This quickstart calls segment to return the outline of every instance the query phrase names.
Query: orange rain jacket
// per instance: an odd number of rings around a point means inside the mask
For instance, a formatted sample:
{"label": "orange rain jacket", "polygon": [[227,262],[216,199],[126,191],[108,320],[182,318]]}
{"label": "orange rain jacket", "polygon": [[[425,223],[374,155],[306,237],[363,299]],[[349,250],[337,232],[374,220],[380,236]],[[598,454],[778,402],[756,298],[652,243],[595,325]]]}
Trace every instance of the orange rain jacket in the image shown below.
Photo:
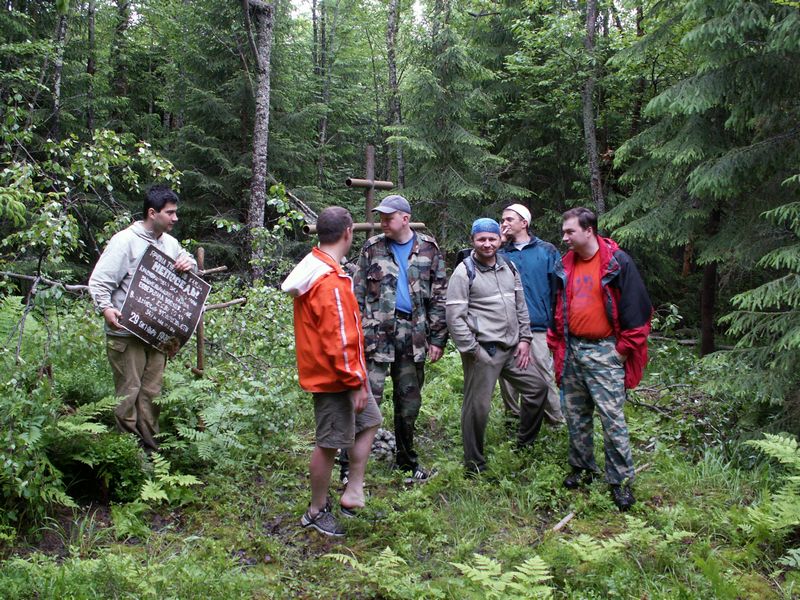
{"label": "orange rain jacket", "polygon": [[352,280],[330,256],[315,247],[293,270],[282,284],[282,290],[294,297],[294,323],[296,342],[296,353],[300,385],[306,392],[340,392],[359,388],[366,384],[366,370],[364,354],[364,341],[359,308],[352,290]]}

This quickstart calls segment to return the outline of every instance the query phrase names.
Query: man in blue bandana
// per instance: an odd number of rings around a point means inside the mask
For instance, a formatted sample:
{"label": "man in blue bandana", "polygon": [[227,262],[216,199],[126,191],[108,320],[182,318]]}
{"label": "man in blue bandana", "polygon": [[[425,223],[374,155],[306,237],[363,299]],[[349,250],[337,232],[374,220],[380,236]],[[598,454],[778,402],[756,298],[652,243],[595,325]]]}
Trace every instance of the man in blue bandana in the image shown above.
{"label": "man in blue bandana", "polygon": [[464,399],[462,407],[462,431],[465,467],[470,476],[486,470],[484,439],[494,387],[500,374],[521,393],[520,421],[517,442],[519,447],[532,446],[541,427],[548,388],[547,382],[530,365],[530,321],[521,280],[514,266],[496,253],[501,244],[499,223],[491,219],[481,218],[474,222],[471,230],[473,250],[455,269],[448,284],[446,317],[450,334],[461,355],[464,374]]}

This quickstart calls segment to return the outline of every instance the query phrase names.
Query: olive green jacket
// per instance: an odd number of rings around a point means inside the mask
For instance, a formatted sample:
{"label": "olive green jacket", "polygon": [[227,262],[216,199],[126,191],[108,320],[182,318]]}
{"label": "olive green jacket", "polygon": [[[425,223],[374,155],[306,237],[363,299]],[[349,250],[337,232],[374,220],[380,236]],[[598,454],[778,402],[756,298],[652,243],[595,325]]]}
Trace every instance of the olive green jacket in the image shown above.
{"label": "olive green jacket", "polygon": [[[354,291],[361,310],[367,360],[389,364],[395,360],[394,342],[396,293],[399,268],[395,260],[387,238],[382,234],[369,238],[362,249],[354,279]],[[444,348],[448,337],[445,313],[445,301],[447,282],[444,259],[434,238],[422,233],[416,232],[408,262],[408,285],[413,308],[412,317],[413,362],[424,362],[429,344]]]}

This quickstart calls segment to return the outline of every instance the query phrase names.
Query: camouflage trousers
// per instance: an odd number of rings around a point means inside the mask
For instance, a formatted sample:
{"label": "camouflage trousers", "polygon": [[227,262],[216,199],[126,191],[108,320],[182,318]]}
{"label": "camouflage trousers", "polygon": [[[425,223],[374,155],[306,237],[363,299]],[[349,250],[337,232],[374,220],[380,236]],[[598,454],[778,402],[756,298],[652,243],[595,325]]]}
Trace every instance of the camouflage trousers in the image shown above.
{"label": "camouflage trousers", "polygon": [[589,340],[572,336],[569,340],[568,354],[562,378],[562,388],[564,408],[569,434],[569,464],[578,468],[599,471],[594,459],[593,436],[593,414],[596,407],[602,425],[605,455],[605,470],[608,483],[619,484],[626,480],[633,483],[634,467],[630,448],[629,435],[622,408],[626,397],[624,386],[624,366],[620,356],[615,349],[615,339]]}
{"label": "camouflage trousers", "polygon": [[386,377],[391,376],[393,385],[394,429],[396,444],[396,466],[403,470],[414,470],[418,465],[418,456],[414,448],[413,440],[415,425],[421,406],[421,391],[424,381],[424,362],[417,363],[413,361],[412,322],[397,317],[394,337],[395,361],[391,363],[381,363],[367,360],[368,377],[373,395],[378,403],[382,401]]}

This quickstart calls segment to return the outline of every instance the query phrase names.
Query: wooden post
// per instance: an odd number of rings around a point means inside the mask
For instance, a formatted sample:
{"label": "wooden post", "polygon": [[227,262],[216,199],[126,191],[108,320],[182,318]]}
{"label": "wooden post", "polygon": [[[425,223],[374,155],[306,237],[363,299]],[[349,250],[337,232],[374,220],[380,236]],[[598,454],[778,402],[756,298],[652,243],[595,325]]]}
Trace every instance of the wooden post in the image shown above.
{"label": "wooden post", "polygon": [[374,180],[375,172],[375,149],[373,145],[367,145],[366,152],[366,179],[348,178],[345,182],[346,186],[350,187],[365,188],[365,206],[367,230],[367,236],[369,236],[374,228],[374,216],[372,212],[374,204],[374,189],[387,190],[391,190],[394,186],[392,181]]}
{"label": "wooden post", "polygon": [[[197,377],[202,377],[204,369],[204,315],[201,315],[195,334],[197,339],[197,366],[191,370]],[[204,271],[204,261],[205,253],[204,248],[198,247],[196,254],[197,267],[199,271]]]}

